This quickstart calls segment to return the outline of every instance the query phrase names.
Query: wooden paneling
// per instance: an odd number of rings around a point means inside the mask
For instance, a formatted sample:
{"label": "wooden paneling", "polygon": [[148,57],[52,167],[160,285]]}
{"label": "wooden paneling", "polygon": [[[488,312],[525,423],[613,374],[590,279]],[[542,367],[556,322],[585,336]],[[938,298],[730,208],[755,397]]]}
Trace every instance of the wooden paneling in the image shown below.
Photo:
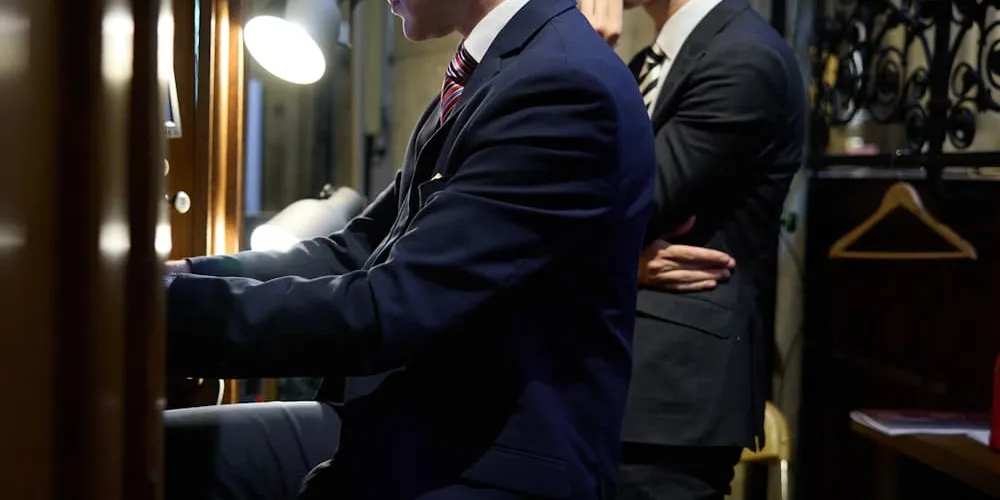
{"label": "wooden paneling", "polygon": [[[198,162],[196,145],[200,126],[196,111],[195,4],[197,0],[170,0],[174,16],[173,67],[175,74],[183,132],[183,137],[167,141],[170,172],[166,179],[168,194],[184,191],[190,195],[192,202],[190,210],[186,215],[170,209],[170,218],[172,238],[172,249],[170,258],[175,259],[205,254],[207,248],[208,222],[208,175],[203,162]],[[206,52],[210,49],[202,44],[201,51]],[[210,26],[203,24],[204,29],[210,30]]]}
{"label": "wooden paneling", "polygon": [[243,146],[244,54],[242,38],[242,0],[202,0],[202,21],[199,93],[197,152],[196,169],[208,175],[209,195],[207,201],[208,229],[207,252],[211,254],[232,253],[238,251],[243,219]]}
{"label": "wooden paneling", "polygon": [[[996,304],[1000,303],[1000,210],[1000,182],[953,181],[945,183],[948,200],[934,195],[924,182],[913,182],[929,210],[977,248],[979,260],[896,261],[886,260],[831,260],[826,257],[831,244],[874,212],[892,180],[812,179],[810,186],[805,340],[799,474],[800,497],[817,500],[878,498],[877,457],[871,444],[850,433],[849,410],[865,407],[940,409],[989,411],[994,361],[1000,350]],[[941,248],[945,244],[905,212],[896,217],[889,216],[856,244],[857,249],[918,250]],[[933,491],[941,476],[908,463],[903,479],[914,491]],[[951,498],[977,498],[955,491]]]}
{"label": "wooden paneling", "polygon": [[163,189],[164,127],[163,106],[167,76],[159,59],[171,57],[171,50],[161,51],[160,44],[171,44],[170,31],[161,27],[173,22],[171,5],[163,0],[132,0],[136,20],[134,72],[130,97],[130,118],[128,127],[124,130],[129,152],[124,174],[127,178],[127,206],[130,231],[130,251],[125,270],[124,321],[125,332],[122,362],[124,366],[124,391],[122,431],[124,435],[123,499],[162,499],[161,476],[163,453],[162,412],[165,406],[165,349],[163,305],[162,259],[166,257],[156,241],[162,227],[170,223],[161,196]]}
{"label": "wooden paneling", "polygon": [[[200,0],[200,32],[196,34],[194,0],[172,0],[176,21],[174,49],[176,74],[184,137],[169,141],[170,174],[168,178],[169,192],[186,191],[192,198],[192,207],[187,214],[171,213],[173,248],[171,258],[178,258],[238,251],[243,219],[244,53],[242,39],[242,0]],[[196,62],[194,47],[196,35],[200,53]],[[196,65],[199,78],[195,79]]]}
{"label": "wooden paneling", "polygon": [[55,310],[57,289],[55,263],[57,258],[55,216],[56,149],[58,137],[55,99],[57,46],[55,36],[60,20],[55,10],[55,0],[22,0],[0,4],[0,42],[4,55],[0,62],[0,115],[4,120],[0,137],[0,316],[4,324],[0,336],[0,393],[7,402],[17,402],[17,411],[0,411],[0,431],[7,437],[0,451],[0,497],[30,500],[52,499],[58,486],[53,480],[56,474],[57,382],[54,351],[57,342]]}
{"label": "wooden paneling", "polygon": [[161,13],[158,0],[12,0],[0,4],[0,113],[4,120],[0,142],[0,314],[4,325],[0,331],[0,388],[7,404],[0,414],[0,427],[5,437],[0,452],[0,497],[24,500],[59,498],[99,499],[158,498],[163,353],[160,270],[154,244],[162,200],[162,118],[157,79],[156,46]]}

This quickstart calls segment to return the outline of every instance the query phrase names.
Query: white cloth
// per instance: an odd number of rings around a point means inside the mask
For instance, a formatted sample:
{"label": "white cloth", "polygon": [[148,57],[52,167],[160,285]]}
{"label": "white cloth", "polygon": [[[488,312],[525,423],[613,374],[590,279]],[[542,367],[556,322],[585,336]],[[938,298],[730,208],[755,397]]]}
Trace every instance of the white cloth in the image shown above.
{"label": "white cloth", "polygon": [[[701,22],[722,0],[690,0],[669,18],[660,31],[653,45],[663,51],[664,60],[658,69],[656,84],[649,94],[648,98],[650,103],[655,103],[658,98],[671,67],[685,41]],[[652,114],[653,106],[647,105],[650,114]]]}
{"label": "white cloth", "polygon": [[482,61],[492,43],[506,25],[529,0],[504,0],[487,14],[472,30],[463,42],[465,48],[477,63]]}

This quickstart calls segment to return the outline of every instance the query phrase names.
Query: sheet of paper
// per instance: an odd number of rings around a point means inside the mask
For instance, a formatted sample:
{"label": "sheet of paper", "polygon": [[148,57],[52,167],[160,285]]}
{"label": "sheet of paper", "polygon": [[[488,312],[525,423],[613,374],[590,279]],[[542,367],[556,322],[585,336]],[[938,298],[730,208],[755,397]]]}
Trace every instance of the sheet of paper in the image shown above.
{"label": "sheet of paper", "polygon": [[990,434],[990,430],[977,430],[971,432],[967,434],[967,436],[985,446],[989,446]]}
{"label": "sheet of paper", "polygon": [[863,411],[852,411],[850,415],[853,421],[887,435],[892,436],[912,434],[965,435],[988,446],[990,430],[988,415],[979,413],[942,412],[907,410],[865,410]]}

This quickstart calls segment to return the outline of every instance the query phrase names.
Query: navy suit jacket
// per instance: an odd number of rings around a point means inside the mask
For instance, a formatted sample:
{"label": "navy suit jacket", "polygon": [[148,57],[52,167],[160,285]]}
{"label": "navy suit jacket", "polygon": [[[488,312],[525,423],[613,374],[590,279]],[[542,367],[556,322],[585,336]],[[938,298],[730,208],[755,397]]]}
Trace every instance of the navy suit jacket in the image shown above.
{"label": "navy suit jacket", "polygon": [[306,488],[318,497],[384,500],[426,498],[450,484],[480,485],[549,499],[610,499],[615,491],[621,424],[631,367],[630,350],[636,300],[636,267],[651,210],[654,163],[653,139],[643,104],[630,72],[568,0],[531,0],[503,29],[469,80],[461,102],[440,126],[436,100],[418,122],[396,181],[340,233],[302,243],[287,253],[250,252],[191,260],[193,274],[176,276],[167,293],[168,368],[176,375],[210,377],[269,377],[373,374],[398,368],[371,394],[347,403],[341,412],[343,432],[336,458],[313,475]]}

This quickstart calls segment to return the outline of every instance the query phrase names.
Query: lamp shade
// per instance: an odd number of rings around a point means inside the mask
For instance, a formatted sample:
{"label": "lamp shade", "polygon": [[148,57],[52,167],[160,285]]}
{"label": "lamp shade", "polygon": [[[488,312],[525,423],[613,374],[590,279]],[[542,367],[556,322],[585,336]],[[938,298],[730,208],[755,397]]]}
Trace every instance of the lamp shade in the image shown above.
{"label": "lamp shade", "polygon": [[312,84],[324,76],[327,67],[326,52],[337,41],[341,24],[341,12],[335,0],[287,0],[283,17],[274,15],[258,15],[248,20],[243,30],[244,43],[249,53],[264,69],[280,79],[296,84]]}
{"label": "lamp shade", "polygon": [[264,250],[285,251],[301,240],[329,235],[345,227],[347,223],[364,209],[367,200],[351,188],[341,187],[333,191],[330,197],[322,199],[305,199],[297,201],[288,206],[264,224],[256,228],[251,234],[250,245],[252,250]]}

